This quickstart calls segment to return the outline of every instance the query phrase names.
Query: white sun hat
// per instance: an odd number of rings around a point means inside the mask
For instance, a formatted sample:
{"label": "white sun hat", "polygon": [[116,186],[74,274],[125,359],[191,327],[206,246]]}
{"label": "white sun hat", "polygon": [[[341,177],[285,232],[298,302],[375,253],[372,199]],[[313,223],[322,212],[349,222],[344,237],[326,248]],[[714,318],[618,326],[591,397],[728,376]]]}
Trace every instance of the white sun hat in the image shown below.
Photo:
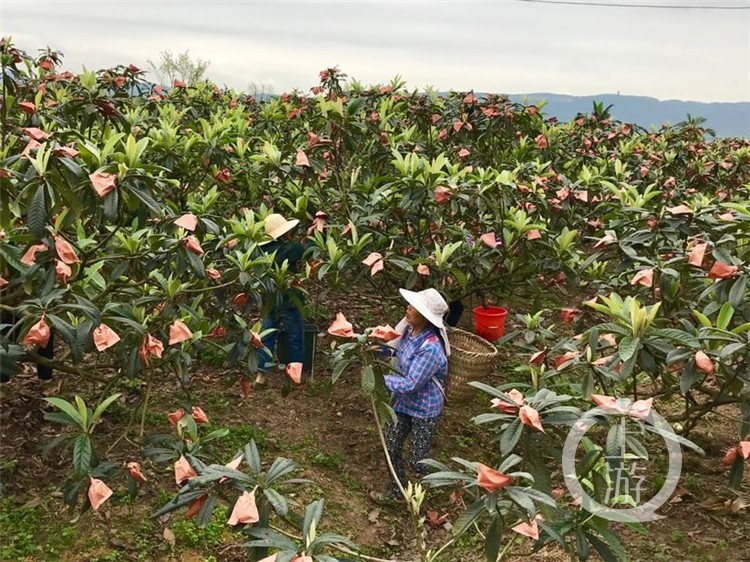
{"label": "white sun hat", "polygon": [[287,220],[280,214],[273,213],[275,214],[270,214],[265,218],[264,225],[266,234],[275,240],[282,236],[297,226],[300,223],[298,219]]}
{"label": "white sun hat", "polygon": [[418,292],[402,289],[399,290],[404,299],[418,311],[424,318],[438,329],[442,338],[445,347],[446,355],[450,355],[450,347],[444,322],[443,317],[449,310],[448,305],[438,291],[433,288],[429,288]]}

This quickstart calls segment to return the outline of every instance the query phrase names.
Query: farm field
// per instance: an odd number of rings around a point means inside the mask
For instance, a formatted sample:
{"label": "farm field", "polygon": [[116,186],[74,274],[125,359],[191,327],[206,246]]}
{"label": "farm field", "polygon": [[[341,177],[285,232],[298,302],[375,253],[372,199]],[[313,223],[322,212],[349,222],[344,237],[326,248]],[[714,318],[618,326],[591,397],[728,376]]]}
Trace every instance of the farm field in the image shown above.
{"label": "farm field", "polygon": [[[713,137],[696,117],[652,132],[614,119],[602,104],[564,124],[545,116],[544,108],[512,102],[502,96],[409,91],[400,80],[377,86],[358,84],[337,68],[324,69],[312,89],[260,100],[204,82],[153,87],[133,64],[75,75],[60,71],[61,57],[52,50],[33,57],[1,42],[0,184],[0,560],[382,561],[615,560],[738,560],[747,559],[750,437],[750,140]],[[396,324],[404,314],[399,289],[437,288],[456,310],[463,306],[458,327],[472,332],[472,308],[493,303],[509,310],[497,364],[465,400],[449,397],[433,451],[432,474],[423,479],[411,506],[377,507],[367,497],[389,478],[379,430],[392,413],[383,380],[389,366],[378,356],[379,326]],[[681,477],[652,522],[614,522],[577,500],[566,486],[562,462],[566,437],[584,413],[599,405],[605,413],[582,444],[574,471],[587,496],[610,506],[613,457],[626,448],[642,459],[643,493],[652,498],[665,484],[672,465],[654,415],[668,422],[682,451]],[[317,335],[314,372],[297,384],[294,370],[280,361],[265,389],[255,388],[262,318],[278,293],[294,294]],[[301,270],[278,265],[264,250],[264,220],[271,212],[300,220],[296,235],[308,245]],[[641,495],[625,491],[614,499],[618,507],[640,505]],[[238,498],[253,504],[256,516],[236,521]],[[339,312],[352,324],[352,331],[327,331]],[[641,423],[638,437],[621,430],[620,420]],[[511,477],[512,486],[483,478],[498,472]]]}

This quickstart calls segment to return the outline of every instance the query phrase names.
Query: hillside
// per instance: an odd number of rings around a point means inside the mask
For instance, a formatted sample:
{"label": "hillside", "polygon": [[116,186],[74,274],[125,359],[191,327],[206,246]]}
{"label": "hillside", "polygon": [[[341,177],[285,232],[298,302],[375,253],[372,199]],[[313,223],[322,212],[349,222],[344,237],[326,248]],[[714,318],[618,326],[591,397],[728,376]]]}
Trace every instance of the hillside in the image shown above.
{"label": "hillside", "polygon": [[[688,115],[707,118],[704,127],[715,130],[717,137],[741,137],[750,138],[750,102],[719,102],[711,103],[677,100],[659,100],[651,97],[613,94],[601,94],[589,96],[578,96],[550,93],[530,93],[526,94],[509,94],[509,98],[516,102],[526,101],[539,104],[543,100],[547,102],[543,110],[545,116],[555,116],[562,121],[570,120],[580,113],[591,113],[593,102],[602,102],[606,105],[612,105],[611,114],[618,120],[637,124],[648,129],[669,123],[673,125],[685,120]],[[254,96],[259,102],[278,97],[274,94],[262,93]],[[134,90],[130,95],[139,95]],[[169,90],[169,86],[164,86],[165,91]],[[482,96],[487,93],[476,94]],[[447,91],[440,94],[446,95]]]}
{"label": "hillside", "polygon": [[653,124],[657,128],[666,123],[675,124],[686,119],[687,115],[703,117],[707,119],[705,127],[716,130],[717,136],[726,137],[737,136],[750,138],[750,102],[738,102],[734,103],[724,102],[710,103],[676,100],[659,100],[652,97],[611,94],[603,94],[588,96],[574,96],[549,93],[510,94],[512,101],[520,101],[526,98],[531,102],[543,100],[548,101],[543,112],[549,116],[555,115],[561,120],[568,120],[578,113],[590,113],[593,101],[602,102],[606,105],[612,105],[612,115],[619,120],[634,123],[650,129]]}

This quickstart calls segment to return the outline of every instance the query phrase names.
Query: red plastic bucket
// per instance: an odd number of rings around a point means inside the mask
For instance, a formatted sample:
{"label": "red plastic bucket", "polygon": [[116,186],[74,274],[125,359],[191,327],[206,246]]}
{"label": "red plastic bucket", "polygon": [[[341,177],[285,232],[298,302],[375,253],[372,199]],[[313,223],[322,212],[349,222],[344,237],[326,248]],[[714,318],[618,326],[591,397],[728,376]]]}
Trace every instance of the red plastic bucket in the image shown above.
{"label": "red plastic bucket", "polygon": [[500,338],[504,335],[507,310],[501,307],[492,306],[486,307],[480,306],[473,309],[475,328],[476,334],[485,339],[492,342]]}

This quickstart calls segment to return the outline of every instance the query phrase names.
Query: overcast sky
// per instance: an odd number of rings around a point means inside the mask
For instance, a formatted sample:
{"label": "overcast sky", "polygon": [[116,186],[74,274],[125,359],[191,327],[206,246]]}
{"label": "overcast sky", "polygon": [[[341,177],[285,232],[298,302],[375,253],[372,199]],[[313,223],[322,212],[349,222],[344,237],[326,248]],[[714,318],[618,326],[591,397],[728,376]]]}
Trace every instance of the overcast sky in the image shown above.
{"label": "overcast sky", "polygon": [[[556,5],[510,0],[468,2],[418,1],[363,2],[355,0],[334,2],[306,1],[291,2],[217,1],[100,0],[70,1],[0,0],[0,24],[3,37],[10,35],[16,45],[31,54],[48,45],[64,53],[64,66],[75,72],[132,63],[146,69],[148,58],[158,62],[160,51],[190,52],[191,56],[211,61],[206,76],[220,84],[245,91],[251,83],[270,85],[276,94],[296,88],[306,91],[317,83],[319,70],[335,65],[365,84],[383,83],[400,74],[410,89],[431,86],[446,90],[510,93],[550,92],[579,95],[614,93],[700,101],[750,101],[750,10],[649,9],[645,8]],[[750,0],[597,0],[606,3],[750,7]]]}

